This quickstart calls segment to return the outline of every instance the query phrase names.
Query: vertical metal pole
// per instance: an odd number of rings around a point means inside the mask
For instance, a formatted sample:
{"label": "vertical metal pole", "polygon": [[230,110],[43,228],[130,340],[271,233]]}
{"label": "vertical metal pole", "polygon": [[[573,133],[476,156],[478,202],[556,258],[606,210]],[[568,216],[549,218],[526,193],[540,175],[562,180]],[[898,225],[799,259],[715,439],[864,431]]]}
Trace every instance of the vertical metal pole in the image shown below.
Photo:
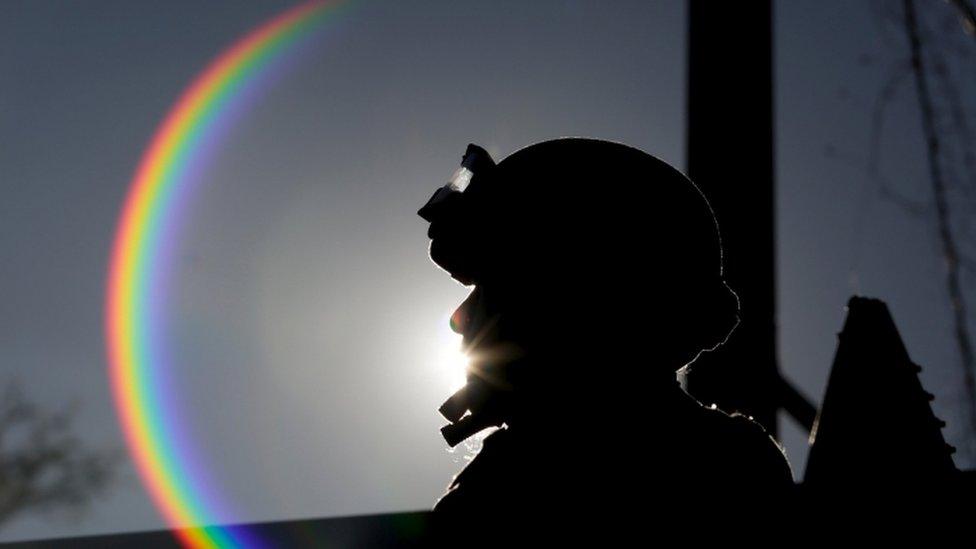
{"label": "vertical metal pole", "polygon": [[706,353],[694,364],[688,378],[688,390],[705,403],[714,403],[729,411],[739,411],[752,416],[775,435],[780,380],[777,369],[775,298],[774,184],[772,14],[771,1],[727,2],[689,0],[687,107],[687,153],[688,173],[710,200],[717,216],[723,241],[726,280],[739,296],[741,304],[741,323],[725,346],[713,353]]}

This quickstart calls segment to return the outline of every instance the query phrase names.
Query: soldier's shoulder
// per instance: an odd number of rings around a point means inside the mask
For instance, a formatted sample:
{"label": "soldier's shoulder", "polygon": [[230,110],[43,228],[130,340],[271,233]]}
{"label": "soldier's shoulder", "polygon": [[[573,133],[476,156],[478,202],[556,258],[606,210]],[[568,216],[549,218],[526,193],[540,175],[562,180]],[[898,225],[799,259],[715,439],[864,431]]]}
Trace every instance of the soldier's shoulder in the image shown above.
{"label": "soldier's shoulder", "polygon": [[435,505],[435,511],[446,512],[491,504],[497,492],[504,491],[504,486],[514,480],[508,477],[514,473],[509,465],[512,457],[509,447],[512,443],[510,434],[507,429],[501,428],[484,437],[481,443],[481,449],[453,479],[446,492]]}
{"label": "soldier's shoulder", "polygon": [[703,406],[698,401],[699,436],[705,446],[701,451],[708,452],[724,463],[724,468],[735,478],[744,482],[759,482],[763,484],[786,487],[793,484],[792,470],[783,448],[764,428],[750,416],[737,413],[728,413],[714,406]]}

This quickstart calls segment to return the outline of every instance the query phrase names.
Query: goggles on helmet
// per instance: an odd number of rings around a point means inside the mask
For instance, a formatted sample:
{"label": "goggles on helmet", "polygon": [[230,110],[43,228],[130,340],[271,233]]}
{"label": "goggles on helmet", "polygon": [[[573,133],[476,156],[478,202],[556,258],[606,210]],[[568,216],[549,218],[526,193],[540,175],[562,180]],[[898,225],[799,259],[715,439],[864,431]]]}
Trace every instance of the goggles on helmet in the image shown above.
{"label": "goggles on helmet", "polygon": [[438,216],[438,212],[451,196],[459,195],[465,191],[477,175],[495,166],[495,162],[483,148],[473,144],[469,144],[464,155],[460,166],[446,184],[435,192],[427,204],[418,211],[418,215],[427,221],[432,223]]}

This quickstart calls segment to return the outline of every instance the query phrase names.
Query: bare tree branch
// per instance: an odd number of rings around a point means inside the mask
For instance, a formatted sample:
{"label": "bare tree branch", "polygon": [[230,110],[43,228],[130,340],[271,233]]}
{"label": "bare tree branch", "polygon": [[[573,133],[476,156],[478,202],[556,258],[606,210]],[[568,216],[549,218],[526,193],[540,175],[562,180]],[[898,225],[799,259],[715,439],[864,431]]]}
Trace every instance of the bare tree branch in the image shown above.
{"label": "bare tree branch", "polygon": [[17,386],[11,382],[4,391],[0,403],[0,525],[20,514],[34,510],[47,511],[57,509],[80,510],[105,488],[111,479],[119,455],[93,451],[86,448],[70,432],[72,407],[55,413],[44,412],[25,399]]}
{"label": "bare tree branch", "polygon": [[971,445],[976,433],[976,363],[969,335],[967,306],[961,285],[958,247],[951,226],[951,214],[947,196],[946,185],[940,161],[940,139],[935,123],[935,111],[926,75],[926,67],[915,8],[914,0],[903,0],[905,28],[911,51],[911,64],[914,76],[917,97],[922,119],[922,128],[926,144],[928,169],[935,204],[937,228],[946,267],[946,282],[949,294],[955,329],[955,337],[959,351],[966,394]]}

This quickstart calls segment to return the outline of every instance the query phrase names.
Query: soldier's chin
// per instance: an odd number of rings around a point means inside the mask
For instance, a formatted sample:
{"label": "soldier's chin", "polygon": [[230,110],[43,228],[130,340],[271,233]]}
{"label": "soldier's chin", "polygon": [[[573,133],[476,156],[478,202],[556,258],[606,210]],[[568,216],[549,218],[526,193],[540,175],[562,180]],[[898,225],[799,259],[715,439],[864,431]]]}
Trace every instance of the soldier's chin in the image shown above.
{"label": "soldier's chin", "polygon": [[473,323],[469,323],[466,330],[462,334],[462,339],[461,346],[462,352],[466,355],[471,355],[477,351],[478,345],[477,331],[473,325]]}

